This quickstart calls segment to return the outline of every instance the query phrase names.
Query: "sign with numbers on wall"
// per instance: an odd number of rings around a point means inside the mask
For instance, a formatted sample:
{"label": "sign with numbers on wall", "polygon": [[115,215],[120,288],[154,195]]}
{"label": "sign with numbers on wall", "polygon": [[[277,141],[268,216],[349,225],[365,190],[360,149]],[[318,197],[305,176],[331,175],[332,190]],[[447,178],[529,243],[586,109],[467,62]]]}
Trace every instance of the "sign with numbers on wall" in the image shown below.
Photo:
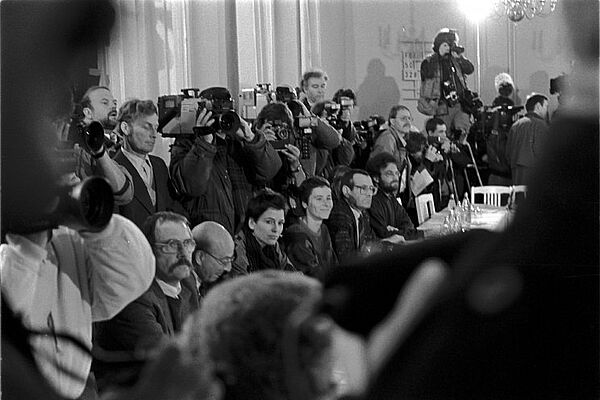
{"label": "sign with numbers on wall", "polygon": [[420,65],[423,58],[421,54],[417,55],[415,51],[402,51],[403,67],[403,81],[416,81],[420,80]]}

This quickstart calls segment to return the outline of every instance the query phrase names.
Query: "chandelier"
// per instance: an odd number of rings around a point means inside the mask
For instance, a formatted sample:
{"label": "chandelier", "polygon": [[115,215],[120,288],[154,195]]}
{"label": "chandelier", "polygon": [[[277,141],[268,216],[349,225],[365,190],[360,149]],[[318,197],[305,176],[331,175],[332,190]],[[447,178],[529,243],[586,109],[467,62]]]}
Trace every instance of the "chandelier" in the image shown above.
{"label": "chandelier", "polygon": [[531,19],[536,16],[540,16],[544,17],[553,12],[559,0],[497,0],[495,3],[495,11],[498,16],[506,16],[511,22],[518,22],[524,19],[524,18]]}

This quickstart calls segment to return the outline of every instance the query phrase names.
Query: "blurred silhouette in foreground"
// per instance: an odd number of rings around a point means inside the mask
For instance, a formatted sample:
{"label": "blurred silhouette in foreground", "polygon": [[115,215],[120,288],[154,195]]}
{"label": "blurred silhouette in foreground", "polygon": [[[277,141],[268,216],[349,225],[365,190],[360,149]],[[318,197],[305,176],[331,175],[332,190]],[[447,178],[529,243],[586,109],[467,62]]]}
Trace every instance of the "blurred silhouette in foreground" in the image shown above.
{"label": "blurred silhouette in foreground", "polygon": [[324,309],[342,327],[361,334],[367,342],[372,382],[360,398],[371,399],[403,398],[408,399],[596,399],[599,395],[599,304],[598,99],[598,2],[580,0],[563,3],[573,45],[578,57],[573,75],[573,99],[550,128],[551,141],[528,186],[528,196],[517,211],[512,224],[502,233],[474,231],[420,243],[335,271],[325,280]]}

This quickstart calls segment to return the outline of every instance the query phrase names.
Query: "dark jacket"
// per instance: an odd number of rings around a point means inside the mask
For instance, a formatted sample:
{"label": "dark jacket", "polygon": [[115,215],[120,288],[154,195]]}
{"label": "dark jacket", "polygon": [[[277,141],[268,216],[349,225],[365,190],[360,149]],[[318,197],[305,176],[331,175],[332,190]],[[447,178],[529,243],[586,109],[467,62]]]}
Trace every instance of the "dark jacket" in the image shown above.
{"label": "dark jacket", "polygon": [[356,220],[352,211],[346,199],[340,199],[334,206],[329,218],[326,223],[330,233],[334,250],[338,259],[341,263],[355,255],[360,250],[362,246],[376,239],[375,234],[372,229],[368,212],[362,212],[361,222],[360,224],[361,228],[359,236],[360,242],[357,241],[357,229]]}
{"label": "dark jacket", "polygon": [[285,251],[294,267],[298,270],[309,276],[320,277],[328,270],[337,264],[337,258],[332,246],[330,235],[327,226],[323,223],[319,233],[315,233],[309,229],[307,225],[300,219],[297,223],[292,225],[286,229],[283,238],[285,246]]}
{"label": "dark jacket", "polygon": [[153,170],[154,183],[154,188],[156,195],[156,204],[153,206],[144,182],[134,166],[120,149],[114,159],[118,163],[126,168],[132,178],[134,187],[134,195],[132,201],[125,205],[118,206],[118,213],[131,220],[139,227],[141,228],[147,217],[159,211],[171,210],[178,211],[171,196],[169,189],[169,173],[165,162],[159,157],[153,155],[149,155],[150,162]]}
{"label": "dark jacket", "polygon": [[181,202],[188,213],[192,227],[206,220],[218,222],[233,234],[244,219],[246,206],[254,191],[262,187],[276,175],[282,164],[279,156],[262,134],[257,133],[252,143],[244,143],[230,138],[222,139],[216,136],[212,144],[201,139],[177,138],[171,149],[171,158],[170,169],[175,187],[182,195]]}
{"label": "dark jacket", "polygon": [[[249,230],[243,229],[234,237],[236,258],[232,264],[232,271],[228,274],[232,277],[240,275],[245,275],[249,273],[269,268],[268,266],[257,261],[255,261],[267,256],[262,254],[256,254],[258,251],[257,246],[249,246],[248,240],[257,240],[249,237]],[[278,243],[271,247],[273,251],[272,256],[269,260],[271,264],[276,266],[274,269],[290,271],[296,271],[290,261]]]}
{"label": "dark jacket", "polygon": [[194,277],[190,277],[181,281],[182,290],[179,296],[179,301],[167,297],[155,280],[144,294],[127,306],[111,320],[94,323],[94,370],[100,391],[108,385],[118,383],[132,383],[138,376],[147,351],[154,349],[164,339],[175,336],[180,330],[187,316],[199,308],[199,297]]}
{"label": "dark jacket", "polygon": [[[371,226],[378,238],[386,238],[396,234],[402,235],[405,239],[410,240],[418,238],[417,231],[405,209],[401,206],[395,197],[386,193],[380,189],[377,194],[373,197],[371,207],[368,211],[370,218]],[[395,227],[399,231],[388,231],[387,226]]]}

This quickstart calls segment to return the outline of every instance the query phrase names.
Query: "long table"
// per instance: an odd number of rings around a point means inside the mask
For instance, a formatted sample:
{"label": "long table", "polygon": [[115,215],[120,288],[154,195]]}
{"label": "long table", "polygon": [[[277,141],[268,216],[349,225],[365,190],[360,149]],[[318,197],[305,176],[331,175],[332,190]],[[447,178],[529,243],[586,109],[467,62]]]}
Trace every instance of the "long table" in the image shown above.
{"label": "long table", "polygon": [[[512,218],[513,212],[506,207],[501,207],[477,204],[477,211],[471,213],[471,221],[470,226],[466,229],[483,229],[500,231],[505,229]],[[436,237],[442,235],[442,229],[445,218],[450,215],[450,209],[446,208],[436,213],[416,228],[422,232],[425,238]]]}

